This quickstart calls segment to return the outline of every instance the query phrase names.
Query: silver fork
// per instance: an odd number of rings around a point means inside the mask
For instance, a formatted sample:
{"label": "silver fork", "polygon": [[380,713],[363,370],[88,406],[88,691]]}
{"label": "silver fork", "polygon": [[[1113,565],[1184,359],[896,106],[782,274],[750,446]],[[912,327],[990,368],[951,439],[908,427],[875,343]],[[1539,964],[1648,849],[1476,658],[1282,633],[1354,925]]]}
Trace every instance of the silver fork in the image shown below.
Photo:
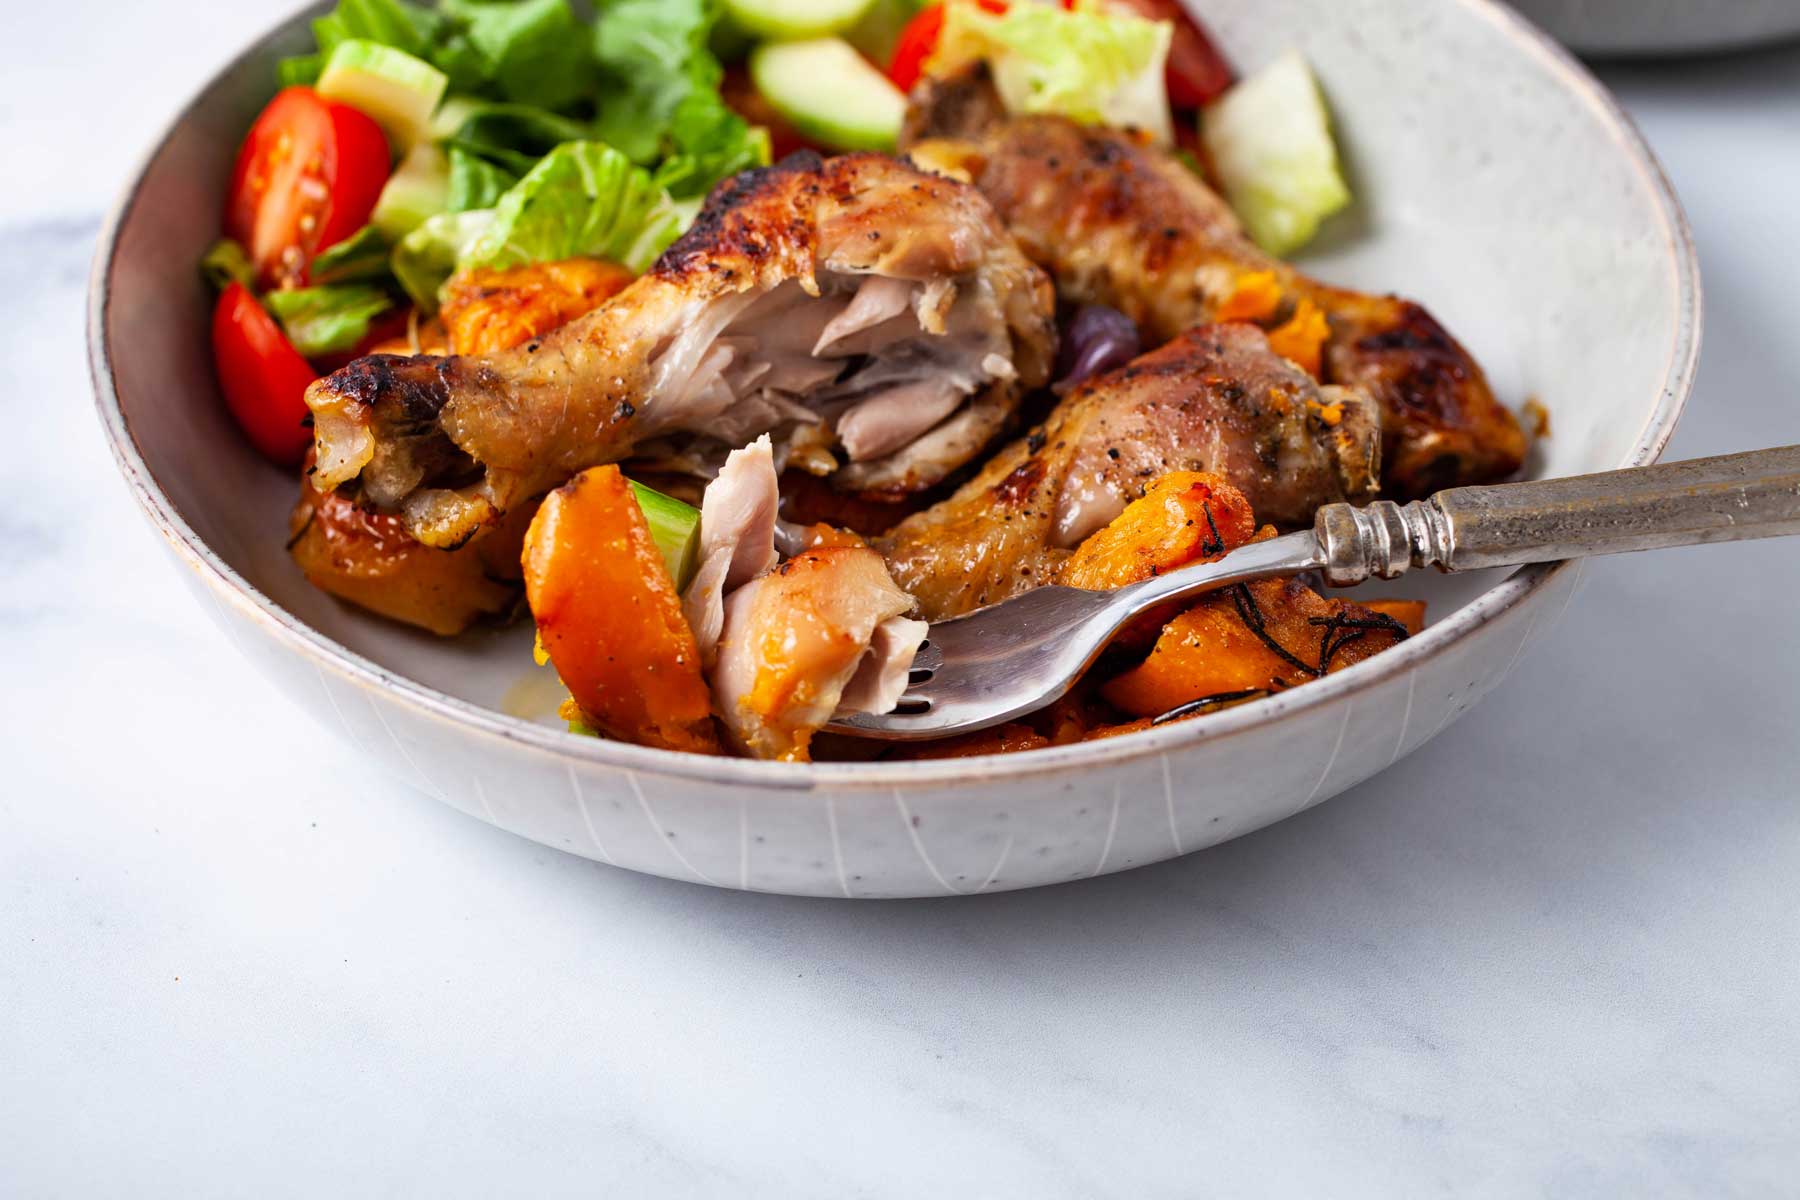
{"label": "silver fork", "polygon": [[1337,502],[1319,508],[1312,528],[1239,548],[1219,561],[1191,566],[1105,593],[1050,585],[933,626],[914,663],[908,690],[892,713],[853,715],[831,723],[834,731],[866,737],[902,740],[937,738],[986,728],[1034,712],[1063,696],[1124,625],[1152,608],[1235,584],[1317,570],[1335,587],[1397,576],[1413,566],[1461,571],[1660,548],[1800,533],[1800,445],[1563,479],[1450,489],[1405,505],[1380,500],[1361,509]]}

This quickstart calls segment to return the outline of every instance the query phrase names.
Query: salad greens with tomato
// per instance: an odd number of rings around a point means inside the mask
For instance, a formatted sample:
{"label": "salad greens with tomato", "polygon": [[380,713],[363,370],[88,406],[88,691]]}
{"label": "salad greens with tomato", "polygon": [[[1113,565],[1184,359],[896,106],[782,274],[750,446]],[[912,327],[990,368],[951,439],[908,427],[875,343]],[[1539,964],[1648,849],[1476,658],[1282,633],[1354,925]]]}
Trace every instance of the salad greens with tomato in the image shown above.
{"label": "salad greens with tomato", "polygon": [[[1205,157],[1254,235],[1276,254],[1291,250],[1346,199],[1317,86],[1298,58],[1232,90],[1231,70],[1176,0],[949,0],[600,0],[590,21],[565,0],[345,0],[313,22],[316,50],[277,64],[277,92],[245,137],[228,190],[223,238],[201,265],[221,291],[214,319],[215,359],[229,405],[256,446],[276,462],[297,463],[309,445],[303,392],[316,374],[400,333],[435,310],[442,285],[456,272],[593,256],[642,272],[689,224],[717,181],[798,148],[892,150],[910,90],[922,76],[984,59],[1009,108],[1128,128]],[[1191,114],[1211,104],[1203,140]]]}

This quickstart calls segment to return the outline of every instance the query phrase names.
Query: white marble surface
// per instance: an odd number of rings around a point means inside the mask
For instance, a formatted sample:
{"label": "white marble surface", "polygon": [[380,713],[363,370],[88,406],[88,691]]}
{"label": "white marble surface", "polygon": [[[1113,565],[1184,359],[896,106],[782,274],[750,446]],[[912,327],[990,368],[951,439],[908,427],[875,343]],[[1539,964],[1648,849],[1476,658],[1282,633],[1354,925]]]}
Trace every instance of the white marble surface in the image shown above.
{"label": "white marble surface", "polygon": [[[1184,861],[1060,889],[959,902],[854,905],[731,894],[626,874],[527,844],[360,771],[249,672],[185,591],[112,472],[91,413],[81,346],[81,291],[97,221],[138,152],[201,72],[278,12],[277,0],[162,6],[8,4],[14,55],[0,81],[0,324],[13,367],[0,403],[0,663],[0,1195],[617,1194],[672,1196],[1626,1195],[1761,1196],[1792,1191],[1800,1177],[1800,654],[1790,611],[1800,584],[1800,545],[1767,542],[1597,563],[1570,614],[1494,699],[1395,770],[1297,819]],[[1800,440],[1800,349],[1791,284],[1800,213],[1800,49],[1683,66],[1606,71],[1670,167],[1699,235],[1710,308],[1701,384],[1672,452],[1682,457]]]}

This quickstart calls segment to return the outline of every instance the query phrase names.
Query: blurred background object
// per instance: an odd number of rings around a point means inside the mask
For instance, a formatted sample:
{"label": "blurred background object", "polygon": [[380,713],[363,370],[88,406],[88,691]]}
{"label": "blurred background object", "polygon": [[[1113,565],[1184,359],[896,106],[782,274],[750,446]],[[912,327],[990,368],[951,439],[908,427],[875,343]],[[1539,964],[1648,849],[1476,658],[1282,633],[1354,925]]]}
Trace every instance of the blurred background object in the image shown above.
{"label": "blurred background object", "polygon": [[1800,38],[1800,0],[1512,0],[1513,6],[1579,54],[1603,57],[1644,57],[1686,55],[1739,49],[1784,39]]}

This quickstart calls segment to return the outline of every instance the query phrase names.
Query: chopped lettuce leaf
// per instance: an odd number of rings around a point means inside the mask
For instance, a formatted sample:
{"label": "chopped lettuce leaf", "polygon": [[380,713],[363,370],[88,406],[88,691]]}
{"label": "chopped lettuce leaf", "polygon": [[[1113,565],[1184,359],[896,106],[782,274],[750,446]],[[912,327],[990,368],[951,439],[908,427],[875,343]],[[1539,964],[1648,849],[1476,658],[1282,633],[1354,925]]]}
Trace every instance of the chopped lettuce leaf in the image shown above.
{"label": "chopped lettuce leaf", "polygon": [[771,157],[770,137],[766,128],[749,125],[726,106],[715,90],[691,93],[677,108],[671,120],[669,138],[673,152],[658,165],[655,179],[677,199],[703,197],[717,181],[748,168],[768,165]]}
{"label": "chopped lettuce leaf", "polygon": [[552,151],[496,203],[492,220],[459,257],[457,266],[509,266],[581,256],[609,259],[641,273],[681,231],[681,219],[667,191],[655,184],[648,173],[613,148],[594,142],[571,142]]}
{"label": "chopped lettuce leaf", "polygon": [[[423,59],[447,75],[454,90],[555,108],[581,101],[592,90],[594,67],[588,34],[566,0],[446,0],[437,8],[405,0],[340,0],[334,10],[312,23],[322,58],[346,40],[370,40]],[[278,69],[284,78],[302,81],[308,69],[305,57],[285,60]]]}
{"label": "chopped lettuce leaf", "polygon": [[433,217],[407,235],[394,249],[390,262],[393,275],[424,314],[434,313],[438,306],[438,290],[456,269],[460,258],[495,218],[493,209],[482,209],[460,212],[446,212]]}
{"label": "chopped lettuce leaf", "polygon": [[558,109],[586,97],[592,89],[596,72],[589,35],[566,0],[442,0],[441,13],[463,26],[462,36],[480,57],[484,79],[497,94],[512,102]]}
{"label": "chopped lettuce leaf", "polygon": [[723,72],[706,45],[716,14],[716,5],[705,0],[601,0],[594,36],[594,53],[602,75],[601,95],[594,135],[641,165],[655,161],[662,152],[664,134],[681,102],[695,91],[715,90]]}
{"label": "chopped lettuce leaf", "polygon": [[277,62],[277,83],[280,88],[295,86],[311,86],[317,81],[324,69],[325,57],[322,53],[287,57]]}
{"label": "chopped lettuce leaf", "polygon": [[446,140],[449,147],[459,148],[518,175],[528,172],[543,156],[563,143],[581,140],[590,135],[585,123],[533,106],[502,103],[488,103],[477,105]]}
{"label": "chopped lettuce leaf", "polygon": [[493,207],[504,193],[519,180],[516,175],[476,155],[460,146],[452,145],[448,153],[449,179],[447,210],[452,213]]}
{"label": "chopped lettuce leaf", "polygon": [[384,279],[389,273],[389,245],[386,238],[371,224],[318,254],[309,266],[309,278],[315,284],[334,284]]}
{"label": "chopped lettuce leaf", "polygon": [[416,56],[425,53],[439,34],[441,21],[430,8],[400,0],[340,0],[333,11],[313,21],[313,31],[321,52],[327,55],[341,42],[354,39],[366,39],[397,48]]}
{"label": "chopped lettuce leaf", "polygon": [[724,70],[708,45],[720,14],[716,0],[602,0],[593,48],[602,77],[593,137],[615,148],[639,165],[663,164],[658,177],[677,199],[702,195],[722,177],[768,161],[767,132],[751,126],[727,106],[718,93]]}
{"label": "chopped lettuce leaf", "polygon": [[222,291],[233,283],[238,283],[254,291],[256,272],[255,267],[244,247],[232,239],[222,239],[214,244],[203,257],[200,264],[202,274],[214,288]]}
{"label": "chopped lettuce leaf", "polygon": [[946,5],[944,29],[927,69],[933,74],[945,74],[975,60],[987,60],[993,72],[996,87],[1010,112],[1063,114],[1083,124],[1139,128],[1166,146],[1174,138],[1164,78],[1173,25],[1120,12],[1092,0],[1071,11],[1047,4],[1014,4],[1002,15],[988,13],[970,0],[952,0]]}
{"label": "chopped lettuce leaf", "polygon": [[315,357],[351,350],[368,335],[371,320],[393,306],[392,298],[382,289],[360,284],[318,286],[272,291],[263,297],[263,304],[280,322],[290,342],[303,356]]}
{"label": "chopped lettuce leaf", "polygon": [[1318,84],[1302,55],[1290,50],[1256,73],[1238,83],[1204,111],[1201,134],[1226,197],[1252,237],[1264,249],[1278,257],[1292,252],[1312,238],[1322,220],[1348,205],[1352,196],[1340,173],[1327,110]]}

